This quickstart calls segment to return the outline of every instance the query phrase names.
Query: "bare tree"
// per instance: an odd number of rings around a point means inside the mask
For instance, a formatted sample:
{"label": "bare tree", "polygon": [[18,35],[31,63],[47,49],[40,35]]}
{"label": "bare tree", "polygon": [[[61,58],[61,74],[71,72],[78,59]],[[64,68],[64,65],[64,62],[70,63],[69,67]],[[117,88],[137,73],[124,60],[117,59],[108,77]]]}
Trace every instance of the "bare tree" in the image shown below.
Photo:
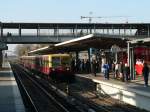
{"label": "bare tree", "polygon": [[15,53],[19,55],[18,56],[28,55],[28,52],[33,50],[47,46],[49,45],[47,44],[20,44],[16,46],[16,48]]}

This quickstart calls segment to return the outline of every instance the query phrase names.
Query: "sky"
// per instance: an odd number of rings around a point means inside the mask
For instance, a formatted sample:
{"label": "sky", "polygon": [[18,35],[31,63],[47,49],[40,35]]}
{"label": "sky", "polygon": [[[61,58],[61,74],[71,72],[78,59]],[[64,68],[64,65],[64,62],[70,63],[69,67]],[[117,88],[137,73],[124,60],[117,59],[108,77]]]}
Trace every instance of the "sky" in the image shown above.
{"label": "sky", "polygon": [[[58,22],[88,22],[88,20],[87,19],[81,20],[81,16],[83,16],[103,17],[104,18],[98,19],[92,19],[92,22],[98,22],[96,23],[105,22],[124,22],[128,21],[129,23],[132,22],[136,22],[143,23],[150,22],[150,17],[149,13],[150,9],[149,4],[150,6],[150,0],[1,0],[0,5],[0,21],[3,22],[51,22],[49,23]],[[13,50],[15,46],[16,45],[9,45],[9,50]],[[113,16],[122,16],[120,17],[111,17]],[[105,18],[105,17],[109,17],[110,18]]]}

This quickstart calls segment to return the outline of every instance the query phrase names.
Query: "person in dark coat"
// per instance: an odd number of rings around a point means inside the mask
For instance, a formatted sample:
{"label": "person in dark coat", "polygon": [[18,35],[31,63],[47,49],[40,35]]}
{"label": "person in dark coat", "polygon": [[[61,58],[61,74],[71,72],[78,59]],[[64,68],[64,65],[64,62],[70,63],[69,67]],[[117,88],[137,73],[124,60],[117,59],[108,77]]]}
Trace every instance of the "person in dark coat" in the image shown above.
{"label": "person in dark coat", "polygon": [[112,69],[113,77],[115,80],[115,63],[113,62],[112,65]]}
{"label": "person in dark coat", "polygon": [[127,63],[125,63],[124,69],[124,73],[122,74],[126,77],[126,81],[129,81],[130,77],[130,69]]}
{"label": "person in dark coat", "polygon": [[80,59],[77,59],[76,66],[76,72],[79,73],[80,71],[80,66],[81,62]]}
{"label": "person in dark coat", "polygon": [[91,68],[90,63],[88,59],[86,62],[86,72],[89,74],[91,70],[90,68],[90,66]]}
{"label": "person in dark coat", "polygon": [[71,62],[71,66],[72,72],[75,72],[75,62],[74,58]]}
{"label": "person in dark coat", "polygon": [[81,64],[82,65],[81,68],[81,72],[84,73],[85,71],[85,64],[84,59],[82,59]]}
{"label": "person in dark coat", "polygon": [[145,64],[144,62],[144,66],[142,72],[144,77],[145,87],[149,86],[148,85],[148,81],[149,73],[149,69],[146,62]]}
{"label": "person in dark coat", "polygon": [[123,69],[123,67],[124,69],[123,64],[121,61],[118,67],[119,74],[122,81],[124,82],[124,80]]}
{"label": "person in dark coat", "polygon": [[95,77],[96,75],[96,67],[97,65],[95,60],[93,60],[92,63],[92,71],[94,75]]}

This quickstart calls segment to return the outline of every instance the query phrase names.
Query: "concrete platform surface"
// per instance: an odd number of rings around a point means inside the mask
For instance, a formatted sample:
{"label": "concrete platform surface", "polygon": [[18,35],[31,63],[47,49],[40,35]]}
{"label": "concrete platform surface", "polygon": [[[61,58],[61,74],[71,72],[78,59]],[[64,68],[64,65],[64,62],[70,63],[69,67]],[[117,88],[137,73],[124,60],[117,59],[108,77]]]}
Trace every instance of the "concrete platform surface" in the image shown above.
{"label": "concrete platform surface", "polygon": [[[0,112],[25,112],[25,108],[23,103],[22,98],[20,94],[20,92],[17,85],[16,81],[13,74],[11,70],[3,70],[1,71],[0,72]],[[7,68],[11,68],[10,67],[9,63],[5,63],[5,65]]]}
{"label": "concrete platform surface", "polygon": [[[147,92],[148,92],[149,97],[150,96],[149,92],[150,94],[150,86],[146,87],[144,87],[144,81],[142,77],[135,79],[137,80],[132,80],[128,82],[123,82],[120,80],[118,80],[111,78],[113,76],[110,76],[110,79],[109,80],[105,80],[104,77],[105,76],[101,73],[98,73],[96,77],[94,75],[90,74],[77,74],[77,76],[79,76],[92,79],[94,82],[97,82],[101,81],[105,83],[106,82],[108,84],[113,84],[114,86],[114,84],[119,87],[123,87],[125,89],[126,88],[127,89],[131,88],[129,89],[134,89],[138,91],[138,90],[144,92],[142,93]],[[149,78],[149,84],[150,82],[150,76]]]}
{"label": "concrete platform surface", "polygon": [[105,80],[103,74],[99,73],[101,74],[97,74],[96,78],[94,75],[88,74],[76,74],[78,77],[87,78],[96,83],[96,88],[98,93],[107,94],[112,97],[119,100],[124,102],[138,107],[150,111],[150,105],[146,105],[150,103],[150,86],[148,87],[144,87],[144,83],[143,78],[139,78],[136,80],[135,80],[128,82],[122,82],[118,80],[112,79],[110,77],[110,80]]}

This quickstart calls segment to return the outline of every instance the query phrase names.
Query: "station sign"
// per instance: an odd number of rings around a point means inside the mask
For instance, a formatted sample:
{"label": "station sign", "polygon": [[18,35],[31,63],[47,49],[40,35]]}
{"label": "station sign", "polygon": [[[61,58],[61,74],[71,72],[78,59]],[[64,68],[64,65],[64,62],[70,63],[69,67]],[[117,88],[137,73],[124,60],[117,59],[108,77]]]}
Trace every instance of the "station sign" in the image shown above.
{"label": "station sign", "polygon": [[0,50],[8,50],[8,47],[6,43],[0,42]]}

